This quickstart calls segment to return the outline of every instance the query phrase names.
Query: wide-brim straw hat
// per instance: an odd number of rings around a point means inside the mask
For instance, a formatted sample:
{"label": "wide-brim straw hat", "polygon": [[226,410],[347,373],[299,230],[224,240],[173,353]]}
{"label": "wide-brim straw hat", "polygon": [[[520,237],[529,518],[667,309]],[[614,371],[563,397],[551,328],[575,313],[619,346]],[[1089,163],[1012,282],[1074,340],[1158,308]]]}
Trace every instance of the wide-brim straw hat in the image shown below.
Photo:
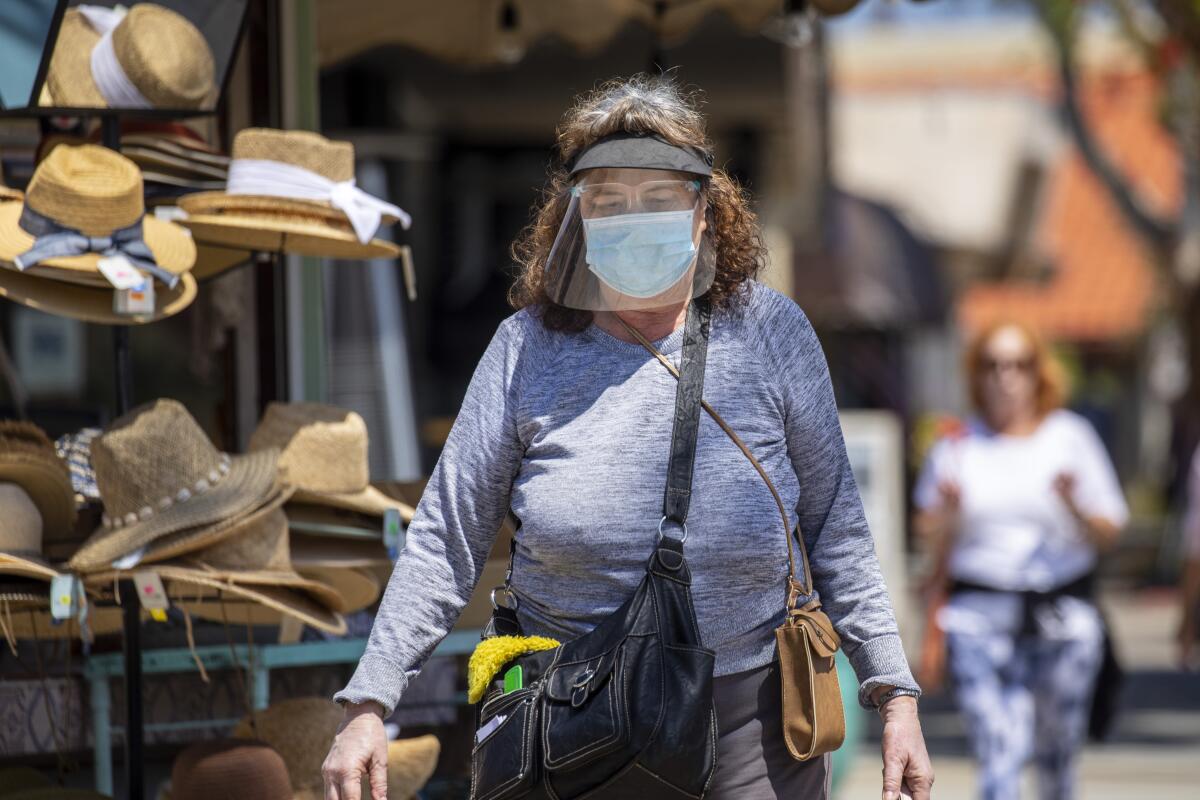
{"label": "wide-brim straw hat", "polygon": [[[315,536],[293,533],[290,538],[292,564],[300,574],[333,586],[345,600],[344,614],[370,607],[378,600],[393,565],[380,539],[374,541]],[[290,526],[291,515],[289,510],[288,517]]]}
{"label": "wide-brim straw hat", "polygon": [[197,570],[167,566],[155,568],[164,582],[166,592],[172,604],[200,619],[239,625],[278,626],[286,616],[336,636],[344,635],[348,630],[343,616],[312,599],[311,595],[290,588],[226,581],[207,577]]}
{"label": "wide-brim straw hat", "polygon": [[[77,618],[54,620],[49,609],[48,587],[39,593],[10,588],[0,583],[0,641],[10,636],[16,641],[41,640],[78,639],[82,634],[81,624]],[[123,613],[121,608],[89,603],[86,626],[93,636],[117,634],[123,630]]]}
{"label": "wide-brim straw hat", "polygon": [[[397,245],[376,237],[364,243],[360,241],[346,215],[327,201],[263,195],[201,192],[181,197],[179,204],[189,216],[183,221],[198,241],[256,250],[349,259],[394,258],[401,252]],[[250,128],[239,132],[233,142],[231,169],[241,160],[272,161],[307,170],[336,183],[354,179],[354,149],[351,143],[330,140],[313,132]],[[396,217],[384,214],[382,224],[395,223]]]}
{"label": "wide-brim straw hat", "polygon": [[250,250],[198,243],[196,263],[193,268],[192,273],[198,281],[205,281],[219,276],[234,268],[244,265],[255,256]]}
{"label": "wide-brim straw hat", "polygon": [[104,524],[81,547],[68,563],[73,572],[103,571],[115,560],[143,549],[142,562],[159,561],[200,549],[223,539],[246,517],[285,500],[289,491],[277,482],[278,451],[270,449],[238,456],[219,452],[186,409],[178,401],[164,399],[139,407],[113,422],[91,445],[91,458],[100,494],[105,506]]}
{"label": "wide-brim straw hat", "polygon": [[412,508],[383,493],[369,483],[368,433],[365,421],[355,412],[321,403],[289,403],[273,402],[267,408],[258,426],[251,436],[248,451],[277,447],[281,453],[279,461],[281,479],[295,486],[294,502],[330,506],[372,516],[382,516],[391,508],[411,520]]}
{"label": "wide-brim straw hat", "polygon": [[[214,59],[208,42],[200,31],[182,15],[154,3],[142,3],[132,7],[113,32],[113,47],[122,70],[140,94],[157,109],[200,109],[209,104],[216,95]],[[72,8],[65,12],[51,58],[45,84],[51,104],[62,107],[106,108],[109,104],[96,85],[91,69],[92,51],[102,38],[81,12]]]}
{"label": "wide-brim straw hat", "polygon": [[[73,490],[67,465],[58,457],[53,444],[41,429],[28,422],[0,422],[0,484],[11,483],[21,488],[31,501],[40,517],[39,538],[48,531],[55,535],[61,535],[74,526],[76,514]],[[6,540],[0,531],[0,552],[4,547]]]}
{"label": "wide-brim straw hat", "polygon": [[198,289],[196,279],[189,273],[182,275],[174,290],[155,283],[155,311],[149,314],[119,314],[113,310],[113,293],[111,289],[95,288],[18,272],[13,269],[0,265],[0,296],[42,312],[88,322],[104,324],[134,325],[150,323],[174,316],[188,308],[196,298]]}
{"label": "wide-brim straw hat", "polygon": [[[257,739],[267,742],[282,756],[298,798],[323,798],[321,765],[330,748],[344,714],[340,706],[326,698],[308,697],[285,700],[244,717],[231,734],[236,738]],[[436,736],[427,735],[413,738],[391,741],[388,745],[388,800],[409,800],[426,784],[436,768],[441,745]]]}
{"label": "wide-brim straw hat", "polygon": [[[107,148],[89,144],[59,144],[52,149],[35,170],[22,201],[0,203],[0,260],[10,269],[17,269],[11,262],[35,245],[36,237],[22,228],[19,222],[26,207],[67,227],[90,236],[104,236],[141,220],[143,237],[157,264],[172,275],[181,276],[191,269],[196,259],[196,247],[187,231],[173,223],[145,215],[143,174],[134,162]],[[99,253],[87,253],[80,255],[48,258],[26,269],[24,274],[112,290],[111,286],[98,269]]]}

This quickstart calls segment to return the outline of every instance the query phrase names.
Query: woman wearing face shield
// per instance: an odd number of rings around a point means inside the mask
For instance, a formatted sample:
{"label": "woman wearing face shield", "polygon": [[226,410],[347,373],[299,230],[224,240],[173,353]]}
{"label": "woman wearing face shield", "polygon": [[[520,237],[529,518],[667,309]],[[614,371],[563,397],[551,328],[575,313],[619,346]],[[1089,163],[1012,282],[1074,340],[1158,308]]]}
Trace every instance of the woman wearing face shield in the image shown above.
{"label": "woman wearing face shield", "polygon": [[1010,800],[1019,796],[1022,768],[1032,759],[1039,774],[1039,796],[1045,800],[1069,800],[1074,794],[1073,765],[1086,733],[1095,679],[1102,663],[1104,632],[1093,598],[1093,579],[1098,556],[1112,545],[1129,514],[1105,448],[1087,421],[1062,407],[1061,383],[1045,345],[1029,328],[1013,323],[999,323],[981,332],[967,350],[966,363],[971,398],[978,413],[960,433],[934,444],[914,490],[917,530],[939,554],[940,573],[949,579],[949,599],[938,615],[938,624],[946,633],[949,672],[980,768],[980,796],[986,800]]}
{"label": "woman wearing face shield", "polygon": [[684,534],[693,612],[704,647],[715,651],[713,690],[717,735],[715,770],[703,796],[714,800],[829,797],[829,756],[799,762],[788,753],[782,734],[779,666],[774,631],[783,617],[791,543],[780,523],[780,512],[803,533],[816,596],[833,623],[860,682],[859,701],[883,714],[884,797],[929,797],[932,773],[916,713],[917,686],[910,674],[843,442],[826,363],[812,327],[794,302],[754,281],[766,257],[748,198],[720,169],[714,169],[703,117],[668,79],[638,77],[610,83],[576,101],[557,130],[560,160],[531,224],[513,248],[521,271],[509,298],[518,312],[501,325],[479,365],[408,533],[364,655],[349,685],[336,697],[347,708],[345,722],[325,763],[326,798],[357,799],[360,776],[368,776],[376,799],[383,798],[385,746],[382,722],[431,651],[452,627],[473,590],[505,513],[519,520],[508,588],[523,633],[568,642],[591,631],[635,592],[663,523],[664,489],[676,405],[676,378],[639,343],[639,335],[678,365],[692,313],[709,314],[703,398],[740,437],[778,491],[779,504],[751,462],[712,419],[700,415]]}

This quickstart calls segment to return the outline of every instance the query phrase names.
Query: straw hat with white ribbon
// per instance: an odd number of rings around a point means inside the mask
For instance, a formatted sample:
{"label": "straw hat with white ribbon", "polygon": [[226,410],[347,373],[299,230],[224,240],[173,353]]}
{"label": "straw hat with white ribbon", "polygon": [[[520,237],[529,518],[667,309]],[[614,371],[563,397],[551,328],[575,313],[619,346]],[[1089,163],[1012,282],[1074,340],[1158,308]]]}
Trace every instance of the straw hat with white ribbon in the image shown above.
{"label": "straw hat with white ribbon", "polygon": [[180,198],[179,204],[189,215],[183,222],[200,242],[263,251],[354,259],[395,257],[400,249],[392,243],[375,238],[381,224],[399,222],[406,229],[411,218],[402,209],[366,194],[355,185],[353,144],[333,141],[313,132],[251,128],[240,131],[234,139],[226,192],[199,192]]}
{"label": "straw hat with white ribbon", "polygon": [[250,437],[249,452],[276,447],[281,453],[279,461],[280,479],[296,488],[293,498],[296,502],[331,506],[378,517],[393,508],[410,520],[412,509],[400,501],[389,497],[369,483],[368,432],[363,418],[353,411],[318,403],[273,403],[268,406],[258,427]]}
{"label": "straw hat with white ribbon", "polygon": [[214,59],[206,38],[190,21],[176,12],[154,3],[140,3],[127,11],[86,4],[66,10],[47,72],[45,106],[117,108],[200,109],[211,105],[216,96]]}
{"label": "straw hat with white ribbon", "polygon": [[[242,719],[232,733],[235,738],[256,739],[268,743],[281,755],[298,798],[323,798],[321,766],[344,715],[340,706],[323,697],[302,697],[282,701]],[[440,743],[436,736],[426,735],[417,737],[392,741],[388,745],[388,800],[410,800],[424,787],[436,768],[440,752]],[[369,790],[362,797],[370,797]]]}
{"label": "straw hat with white ribbon", "polygon": [[91,443],[90,454],[98,488],[105,507],[102,525],[68,562],[72,571],[98,571],[131,554],[141,562],[159,561],[203,548],[227,537],[247,516],[284,503],[290,491],[276,482],[278,450],[268,449],[240,456],[219,452],[183,405],[165,398],[139,407],[113,422],[103,434]]}
{"label": "straw hat with white ribbon", "polygon": [[[36,308],[97,322],[140,322],[165,317],[184,309],[195,298],[196,284],[189,272],[195,261],[196,249],[188,233],[176,224],[145,216],[142,175],[134,163],[117,153],[101,146],[59,144],[38,164],[22,202],[0,202],[0,294]],[[116,314],[112,309],[113,287],[98,268],[101,258],[120,256],[155,281],[155,312],[137,317]]]}

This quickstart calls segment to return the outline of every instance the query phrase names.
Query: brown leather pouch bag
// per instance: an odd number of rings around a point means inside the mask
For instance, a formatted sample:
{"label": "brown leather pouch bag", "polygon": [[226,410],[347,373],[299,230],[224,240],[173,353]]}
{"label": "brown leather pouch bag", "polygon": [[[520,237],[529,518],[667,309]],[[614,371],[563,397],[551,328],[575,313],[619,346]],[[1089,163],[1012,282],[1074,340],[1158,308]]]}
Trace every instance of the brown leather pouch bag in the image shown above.
{"label": "brown leather pouch bag", "polygon": [[775,631],[780,663],[784,739],[789,752],[797,760],[805,761],[838,749],[845,738],[845,719],[835,659],[841,641],[827,615],[820,610],[819,601],[814,600],[803,607],[790,609],[788,620]]}
{"label": "brown leather pouch bag", "polygon": [[[736,433],[708,403],[702,400],[702,407],[750,461],[764,481],[772,494],[782,518],[788,549],[787,601],[787,621],[776,630],[781,677],[783,728],[787,748],[795,759],[805,761],[840,748],[845,736],[845,718],[835,661],[840,639],[827,615],[820,609],[820,600],[813,599],[800,608],[795,607],[799,598],[812,596],[812,576],[802,535],[797,525],[794,539],[782,499],[761,464]],[[678,379],[678,370],[641,333],[618,317],[622,325]],[[805,584],[797,583],[792,541],[799,543]]]}

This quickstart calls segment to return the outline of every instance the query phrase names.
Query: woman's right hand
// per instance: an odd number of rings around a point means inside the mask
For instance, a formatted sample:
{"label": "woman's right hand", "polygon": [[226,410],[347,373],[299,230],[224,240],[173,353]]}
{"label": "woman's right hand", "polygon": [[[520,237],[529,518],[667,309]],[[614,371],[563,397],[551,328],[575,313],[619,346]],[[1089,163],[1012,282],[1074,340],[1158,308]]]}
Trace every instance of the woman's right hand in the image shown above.
{"label": "woman's right hand", "polygon": [[345,716],[339,727],[329,753],[322,766],[325,800],[368,800],[362,796],[363,776],[369,776],[371,800],[387,800],[387,737],[383,722],[383,708],[375,701],[358,704],[348,704],[345,709]]}

